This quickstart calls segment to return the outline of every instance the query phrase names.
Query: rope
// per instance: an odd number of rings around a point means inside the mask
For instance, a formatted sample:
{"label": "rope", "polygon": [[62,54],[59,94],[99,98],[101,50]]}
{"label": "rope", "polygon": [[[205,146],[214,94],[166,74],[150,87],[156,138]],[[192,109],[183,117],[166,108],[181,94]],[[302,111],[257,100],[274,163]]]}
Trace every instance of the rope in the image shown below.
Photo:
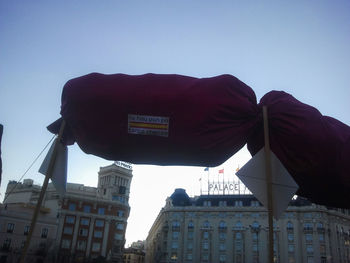
{"label": "rope", "polygon": [[29,167],[24,173],[19,180],[18,180],[16,184],[6,196],[5,194],[5,197],[3,201],[4,204],[6,200],[15,189],[23,178],[35,163],[46,149],[50,144],[55,137],[57,135],[54,135],[49,141],[44,148],[34,160]]}

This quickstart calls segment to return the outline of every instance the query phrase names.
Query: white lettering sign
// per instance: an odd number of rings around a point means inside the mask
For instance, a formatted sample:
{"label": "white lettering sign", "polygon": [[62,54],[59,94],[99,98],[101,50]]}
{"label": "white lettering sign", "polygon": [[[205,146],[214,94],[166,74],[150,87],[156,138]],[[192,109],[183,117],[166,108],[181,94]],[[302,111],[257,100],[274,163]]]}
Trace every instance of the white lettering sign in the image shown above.
{"label": "white lettering sign", "polygon": [[117,166],[130,170],[132,170],[132,165],[129,163],[120,161],[116,161],[114,162]]}

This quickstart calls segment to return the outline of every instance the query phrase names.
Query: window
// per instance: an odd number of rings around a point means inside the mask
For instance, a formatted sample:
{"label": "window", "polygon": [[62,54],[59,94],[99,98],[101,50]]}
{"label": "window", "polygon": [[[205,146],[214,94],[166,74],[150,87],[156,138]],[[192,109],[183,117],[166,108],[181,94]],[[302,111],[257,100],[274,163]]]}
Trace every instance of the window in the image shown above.
{"label": "window", "polygon": [[100,215],[104,215],[105,213],[105,208],[100,208],[102,207],[98,208],[98,214]]}
{"label": "window", "polygon": [[313,245],[307,245],[306,247],[306,251],[309,253],[313,253]]}
{"label": "window", "polygon": [[308,256],[307,259],[307,263],[314,263],[314,258],[310,256]]}
{"label": "window", "polygon": [[219,206],[222,207],[226,207],[227,205],[227,201],[219,201]]}
{"label": "window", "polygon": [[219,262],[221,263],[225,263],[226,261],[226,255],[225,254],[221,254],[219,257]]}
{"label": "window", "polygon": [[41,233],[41,238],[47,238],[48,234],[48,228],[42,228]]}
{"label": "window", "polygon": [[174,239],[178,239],[179,237],[180,232],[177,231],[173,231],[175,232],[172,232],[172,238]]}
{"label": "window", "polygon": [[123,210],[119,210],[117,213],[117,216],[120,217],[124,217],[124,211]]}
{"label": "window", "polygon": [[258,245],[259,244],[255,243],[253,245],[253,251],[256,252],[258,251]]}
{"label": "window", "polygon": [[293,251],[294,253],[294,248],[295,248],[293,244],[289,244],[288,247],[288,252],[292,253]]}
{"label": "window", "polygon": [[193,229],[194,228],[194,224],[193,221],[190,221],[188,224],[188,229]]}
{"label": "window", "polygon": [[253,232],[252,235],[252,239],[253,241],[257,241],[258,239],[258,233],[257,232]]}
{"label": "window", "polygon": [[227,225],[225,221],[220,221],[219,226],[220,229],[226,229],[227,227]]}
{"label": "window", "polygon": [[173,261],[177,261],[177,253],[172,253],[170,258],[172,262]]}
{"label": "window", "polygon": [[208,241],[204,241],[202,245],[203,245],[203,249],[206,250],[210,249],[209,248],[209,244]]}
{"label": "window", "polygon": [[79,231],[79,236],[83,236],[84,237],[88,236],[88,229],[84,228],[80,228]]}
{"label": "window", "polygon": [[225,251],[226,249],[226,244],[224,243],[220,243],[219,246],[219,250],[221,251]]}
{"label": "window", "polygon": [[89,205],[84,205],[84,207],[83,208],[85,213],[90,213],[91,211],[91,206]]}
{"label": "window", "polygon": [[222,240],[226,240],[226,233],[224,232],[220,232],[219,235],[219,239]]}
{"label": "window", "polygon": [[293,230],[293,223],[290,221],[288,221],[287,224],[287,230]]}
{"label": "window", "polygon": [[116,229],[117,228],[119,230],[124,230],[124,224],[122,223],[117,223]]}
{"label": "window", "polygon": [[251,226],[252,226],[253,229],[257,230],[260,226],[260,224],[256,221],[254,221]]}
{"label": "window", "polygon": [[203,253],[203,260],[208,261],[209,259],[209,255],[205,253],[204,255]]}
{"label": "window", "polygon": [[305,233],[305,238],[306,242],[312,242],[313,240],[313,235],[309,233],[307,233],[306,235]]}
{"label": "window", "polygon": [[313,229],[313,224],[311,222],[308,222],[304,223],[304,230],[307,230],[312,231]]}
{"label": "window", "polygon": [[70,236],[73,232],[73,228],[71,227],[64,227],[63,232],[65,234],[69,234]]}
{"label": "window", "polygon": [[61,245],[62,248],[69,249],[71,244],[71,240],[65,239],[63,239]]}
{"label": "window", "polygon": [[187,233],[187,238],[189,239],[193,239],[193,235],[194,233],[192,231]]}
{"label": "window", "polygon": [[78,240],[77,243],[77,250],[85,250],[86,248],[86,241],[84,240]]}
{"label": "window", "polygon": [[203,228],[210,228],[210,224],[209,221],[205,221],[203,224]]}
{"label": "window", "polygon": [[240,200],[236,200],[235,202],[235,206],[238,207],[242,207],[243,206],[243,202]]}
{"label": "window", "polygon": [[325,241],[325,237],[324,233],[320,233],[319,236],[319,240],[320,242],[324,242]]}
{"label": "window", "polygon": [[295,259],[294,256],[290,255],[288,257],[288,263],[295,263]]}
{"label": "window", "polygon": [[324,226],[322,222],[318,222],[317,225],[317,230],[321,231],[324,230]]}
{"label": "window", "polygon": [[259,202],[255,200],[256,201],[252,200],[254,201],[251,201],[251,206],[254,207],[259,207]]}
{"label": "window", "polygon": [[209,237],[209,232],[205,231],[204,233],[203,231],[203,237],[204,239],[208,239]]}
{"label": "window", "polygon": [[97,238],[102,238],[102,231],[96,231],[95,229],[94,233],[94,237]]}
{"label": "window", "polygon": [[237,232],[235,235],[235,239],[242,239],[242,233],[241,232]]}
{"label": "window", "polygon": [[14,223],[8,223],[7,226],[7,233],[13,233],[15,225]]}
{"label": "window", "polygon": [[80,220],[80,224],[86,226],[88,226],[90,222],[90,219],[86,218],[81,218]]}
{"label": "window", "polygon": [[172,222],[172,228],[173,230],[177,230],[180,226],[180,225],[179,221],[176,221],[176,220]]}
{"label": "window", "polygon": [[29,225],[28,225],[24,227],[24,235],[28,235],[30,227]]}
{"label": "window", "polygon": [[93,242],[92,245],[92,251],[94,252],[98,252],[100,250],[101,244],[98,242]]}
{"label": "window", "polygon": [[188,261],[192,261],[192,257],[193,259],[192,254],[187,254],[187,259]]}
{"label": "window", "polygon": [[292,233],[288,233],[287,237],[289,242],[293,242],[294,240],[294,234]]}
{"label": "window", "polygon": [[69,205],[68,210],[73,211],[77,210],[76,209],[76,204],[74,203],[69,203]]}
{"label": "window", "polygon": [[95,226],[98,227],[103,227],[104,225],[104,220],[97,219],[95,222]]}
{"label": "window", "polygon": [[114,239],[117,240],[123,240],[123,235],[118,233],[115,233]]}
{"label": "window", "polygon": [[75,216],[66,216],[65,220],[66,218],[66,223],[69,224],[74,224],[75,220]]}
{"label": "window", "polygon": [[204,201],[203,204],[203,206],[210,207],[211,205],[211,201]]}
{"label": "window", "polygon": [[177,249],[178,247],[178,242],[177,241],[173,241],[172,244],[172,249]]}
{"label": "window", "polygon": [[238,229],[242,229],[243,227],[242,223],[239,221],[235,224],[235,228]]}
{"label": "window", "polygon": [[193,248],[193,243],[192,242],[188,242],[187,245],[187,249],[192,250]]}
{"label": "window", "polygon": [[11,239],[10,238],[6,238],[3,244],[3,249],[8,250],[10,249],[11,243]]}

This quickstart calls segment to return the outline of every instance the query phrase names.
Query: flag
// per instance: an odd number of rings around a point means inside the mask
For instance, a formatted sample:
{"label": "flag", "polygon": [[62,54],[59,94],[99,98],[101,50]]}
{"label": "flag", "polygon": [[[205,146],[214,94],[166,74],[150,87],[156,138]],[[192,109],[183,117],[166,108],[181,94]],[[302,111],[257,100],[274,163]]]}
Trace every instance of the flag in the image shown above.
{"label": "flag", "polygon": [[[67,173],[67,165],[68,153],[67,146],[66,146],[59,142],[57,142],[58,144],[56,157],[52,175],[51,178],[52,182],[58,193],[62,196],[64,195],[66,191]],[[45,175],[47,175],[48,169],[49,164],[53,154],[53,150],[55,146],[56,143],[56,139],[52,144],[40,168],[39,167],[39,172]]]}
{"label": "flag", "polygon": [[219,174],[223,174],[224,172],[224,168],[219,170]]}
{"label": "flag", "polygon": [[237,173],[240,169],[239,165],[236,169],[236,171]]}
{"label": "flag", "polygon": [[207,167],[203,170],[205,171],[209,171],[209,167]]}

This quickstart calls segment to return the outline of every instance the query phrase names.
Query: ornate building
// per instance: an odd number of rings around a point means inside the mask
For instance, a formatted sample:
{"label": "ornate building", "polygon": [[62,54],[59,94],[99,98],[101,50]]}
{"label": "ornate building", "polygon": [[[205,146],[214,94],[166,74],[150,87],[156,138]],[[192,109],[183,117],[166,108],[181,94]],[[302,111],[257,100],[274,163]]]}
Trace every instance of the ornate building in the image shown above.
{"label": "ornate building", "polygon": [[[60,197],[53,186],[49,185],[38,220],[33,239],[39,239],[44,243],[49,238],[55,240],[50,246],[51,251],[55,251],[55,259],[44,256],[40,259],[45,262],[83,262],[100,257],[110,262],[122,262],[126,227],[130,209],[128,201],[129,201],[130,184],[132,179],[132,172],[130,164],[115,161],[112,165],[100,168],[97,187],[90,187],[79,184],[68,183],[65,195]],[[20,251],[22,245],[26,238],[25,231],[30,225],[33,210],[37,201],[41,187],[33,184],[33,180],[27,180],[23,183],[10,182],[7,188],[6,195],[10,194],[6,200],[4,207],[0,212],[0,230],[1,234],[0,243],[10,251]],[[22,213],[22,217],[19,223],[17,217],[9,214],[24,212],[23,208],[15,210],[19,206],[28,208],[26,213]],[[40,231],[43,227],[47,229],[46,240],[40,237]],[[14,226],[12,232],[7,231],[10,226]],[[3,253],[3,258],[8,258],[8,253]]]}
{"label": "ornate building", "polygon": [[[267,211],[253,195],[203,195],[190,198],[183,189],[176,189],[172,196],[166,200],[166,204],[159,214],[147,236],[146,262],[195,262],[232,263],[255,262],[263,263],[267,262],[268,244],[268,226]],[[313,204],[302,198],[297,198],[291,201],[282,218],[274,222],[274,252],[275,262],[303,263],[330,262],[336,263],[341,262],[350,262],[350,211],[330,208]]]}

